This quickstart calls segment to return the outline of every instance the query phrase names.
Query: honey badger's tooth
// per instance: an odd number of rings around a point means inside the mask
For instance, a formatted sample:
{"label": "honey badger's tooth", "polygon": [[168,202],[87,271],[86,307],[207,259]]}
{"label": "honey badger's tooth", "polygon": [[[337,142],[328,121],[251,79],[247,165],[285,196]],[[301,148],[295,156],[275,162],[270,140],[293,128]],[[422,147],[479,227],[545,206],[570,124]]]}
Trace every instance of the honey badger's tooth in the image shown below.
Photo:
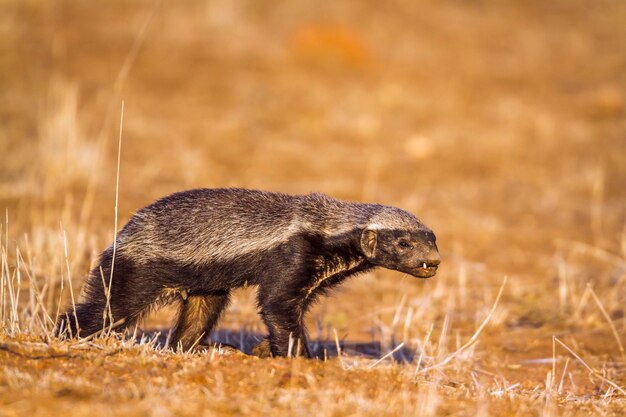
{"label": "honey badger's tooth", "polygon": [[422,266],[425,270],[427,267],[426,263],[424,262],[422,265]]}

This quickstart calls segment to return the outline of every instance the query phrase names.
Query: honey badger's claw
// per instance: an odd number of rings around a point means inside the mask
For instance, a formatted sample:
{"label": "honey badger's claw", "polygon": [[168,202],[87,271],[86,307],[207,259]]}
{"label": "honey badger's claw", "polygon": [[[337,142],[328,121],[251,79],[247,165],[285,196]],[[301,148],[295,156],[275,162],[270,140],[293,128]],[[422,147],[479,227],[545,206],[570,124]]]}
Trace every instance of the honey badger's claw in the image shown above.
{"label": "honey badger's claw", "polygon": [[261,358],[268,358],[272,357],[272,355],[269,340],[265,339],[263,340],[253,347],[252,351],[252,355]]}
{"label": "honey badger's claw", "polygon": [[245,353],[244,353],[237,348],[231,345],[223,344],[216,344],[212,347],[220,352],[220,353],[228,355],[242,355],[246,356]]}
{"label": "honey badger's claw", "polygon": [[210,344],[199,344],[189,349],[189,351],[195,353],[210,354],[214,350],[218,351],[220,354],[229,355],[246,355],[234,346],[228,344],[216,343],[212,343]]}

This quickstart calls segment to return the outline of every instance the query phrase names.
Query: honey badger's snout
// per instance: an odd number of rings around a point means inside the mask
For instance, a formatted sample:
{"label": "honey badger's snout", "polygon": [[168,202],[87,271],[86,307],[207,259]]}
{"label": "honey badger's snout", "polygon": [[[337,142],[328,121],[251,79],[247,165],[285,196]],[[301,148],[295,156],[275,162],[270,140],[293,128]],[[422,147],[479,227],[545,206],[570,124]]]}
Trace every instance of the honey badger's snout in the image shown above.
{"label": "honey badger's snout", "polygon": [[431,231],[424,233],[420,233],[419,239],[416,244],[414,253],[406,255],[411,259],[408,263],[410,266],[407,272],[414,276],[421,278],[428,278],[434,276],[436,273],[441,260],[440,254],[437,247],[435,235]]}
{"label": "honey badger's snout", "polygon": [[421,278],[428,278],[433,276],[436,274],[438,267],[440,263],[440,258],[437,252],[437,257],[431,257],[427,260],[422,260],[420,264],[418,261],[418,264],[411,273],[411,275]]}

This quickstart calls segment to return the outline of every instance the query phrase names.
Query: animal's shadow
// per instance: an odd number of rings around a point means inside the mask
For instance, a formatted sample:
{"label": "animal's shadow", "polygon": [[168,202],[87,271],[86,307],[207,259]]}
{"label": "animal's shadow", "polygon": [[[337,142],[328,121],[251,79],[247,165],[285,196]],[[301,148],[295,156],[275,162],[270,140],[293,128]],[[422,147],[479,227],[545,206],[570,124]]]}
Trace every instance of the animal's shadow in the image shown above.
{"label": "animal's shadow", "polygon": [[[385,350],[379,341],[366,342],[359,342],[344,340],[331,340],[319,338],[309,341],[309,349],[313,357],[322,360],[338,356],[337,343],[342,354],[350,356],[372,359],[377,359],[395,349],[397,345]],[[264,335],[257,331],[242,329],[238,330],[220,329],[213,332],[210,337],[200,341],[199,345],[229,346],[251,356],[255,346],[264,340]],[[156,347],[164,347],[167,343],[168,329],[143,331],[143,334],[137,338],[154,339]],[[404,346],[395,350],[391,356],[395,362],[402,363],[412,362],[416,355],[415,351]]]}

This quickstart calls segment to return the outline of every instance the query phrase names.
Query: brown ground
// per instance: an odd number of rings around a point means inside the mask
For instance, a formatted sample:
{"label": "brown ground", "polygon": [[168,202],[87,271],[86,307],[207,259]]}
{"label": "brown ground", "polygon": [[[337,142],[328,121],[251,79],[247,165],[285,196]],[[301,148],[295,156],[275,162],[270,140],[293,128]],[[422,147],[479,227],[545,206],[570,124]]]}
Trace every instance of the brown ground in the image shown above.
{"label": "brown ground", "polygon": [[[0,416],[25,415],[460,415],[619,415],[626,406],[626,359],[621,345],[626,339],[626,1],[497,1],[269,2],[239,0],[102,2],[10,0],[0,2],[0,208],[8,214],[3,224],[0,308]],[[63,279],[62,305],[69,303],[69,271],[75,295],[92,261],[113,237],[117,143],[121,102],[125,100],[119,196],[120,227],[138,207],[170,192],[195,187],[239,186],[297,193],[321,191],[339,198],[386,203],[413,211],[436,231],[444,262],[436,278],[422,282],[394,272],[379,271],[351,281],[315,308],[310,315],[311,335],[331,357],[326,361],[262,359],[217,350],[192,354],[163,351],[146,339],[140,345],[111,338],[72,344],[48,339]],[[253,290],[241,290],[214,339],[250,350],[264,331],[256,314]],[[151,316],[143,329],[167,331],[167,311]],[[486,317],[490,320],[471,347],[449,356],[469,340]],[[488,316],[504,276],[509,276],[496,310]],[[375,361],[404,342],[391,359]],[[345,349],[337,359],[335,331]],[[422,350],[421,373],[413,376]]]}

